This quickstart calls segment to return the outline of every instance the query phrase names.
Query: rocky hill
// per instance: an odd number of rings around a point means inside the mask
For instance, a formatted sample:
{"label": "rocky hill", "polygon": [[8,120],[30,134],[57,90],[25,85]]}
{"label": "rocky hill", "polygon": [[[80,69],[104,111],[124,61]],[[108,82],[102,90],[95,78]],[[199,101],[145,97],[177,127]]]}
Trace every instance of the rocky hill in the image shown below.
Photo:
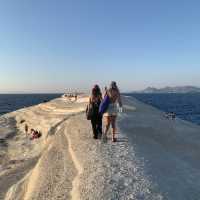
{"label": "rocky hill", "polygon": [[144,93],[198,93],[200,92],[200,88],[199,87],[191,86],[180,86],[176,87],[169,87],[159,88],[149,87],[139,92]]}

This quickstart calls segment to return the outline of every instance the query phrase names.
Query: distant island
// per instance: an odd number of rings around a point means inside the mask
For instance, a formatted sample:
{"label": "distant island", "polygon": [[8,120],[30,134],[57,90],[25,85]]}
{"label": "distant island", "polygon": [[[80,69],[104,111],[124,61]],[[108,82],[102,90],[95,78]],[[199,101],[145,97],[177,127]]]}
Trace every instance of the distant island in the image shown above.
{"label": "distant island", "polygon": [[140,91],[136,91],[133,93],[200,93],[200,89],[199,87],[191,86],[180,86],[176,87],[166,87],[158,89],[158,88],[152,87],[148,87],[145,89]]}

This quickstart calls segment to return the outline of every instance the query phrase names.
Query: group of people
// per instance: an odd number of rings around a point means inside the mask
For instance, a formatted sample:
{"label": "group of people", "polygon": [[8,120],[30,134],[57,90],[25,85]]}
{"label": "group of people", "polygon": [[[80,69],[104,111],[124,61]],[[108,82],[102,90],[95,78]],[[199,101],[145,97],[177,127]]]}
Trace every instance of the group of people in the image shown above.
{"label": "group of people", "polygon": [[165,113],[165,115],[164,115],[166,119],[170,119],[175,120],[176,116],[177,115],[173,112],[168,112],[170,113]]}
{"label": "group of people", "polygon": [[[115,142],[117,141],[116,134],[116,123],[117,115],[119,111],[122,111],[122,104],[120,92],[119,90],[116,82],[112,81],[109,88],[105,88],[105,92],[103,96],[101,90],[98,85],[95,85],[92,90],[91,95],[89,99],[89,105],[92,109],[92,113],[91,118],[90,117],[93,133],[93,138],[96,139],[101,138],[102,134],[105,139],[107,139],[107,134],[109,130],[110,126],[112,126],[112,141]],[[109,102],[104,112],[100,112],[100,109],[101,105],[105,98],[109,98]],[[104,131],[102,131],[102,120],[104,116],[105,118],[105,122],[106,122]]]}
{"label": "group of people", "polygon": [[74,93],[64,94],[64,96],[66,99],[67,97],[69,101],[70,99],[70,102],[73,98],[76,102],[78,98],[78,94],[76,92]]}
{"label": "group of people", "polygon": [[[30,129],[30,140],[33,140],[41,137],[42,136],[41,132],[33,129]],[[28,136],[29,132],[28,134],[29,128],[27,124],[25,124],[25,128],[26,136]]]}

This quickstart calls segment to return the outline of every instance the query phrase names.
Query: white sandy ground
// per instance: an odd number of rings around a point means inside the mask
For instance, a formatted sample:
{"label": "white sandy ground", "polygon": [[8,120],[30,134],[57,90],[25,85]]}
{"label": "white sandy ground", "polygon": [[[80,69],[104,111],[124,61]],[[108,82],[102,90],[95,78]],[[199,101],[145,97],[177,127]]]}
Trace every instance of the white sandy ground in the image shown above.
{"label": "white sandy ground", "polygon": [[[147,126],[153,122],[143,121],[146,112],[148,113],[146,121],[150,115],[155,119],[161,117],[160,111],[153,109],[134,100],[124,99],[124,113],[120,115],[119,120],[120,127],[126,126],[126,136],[122,130],[118,135],[119,139],[117,143],[112,143],[110,139],[106,143],[101,140],[93,140],[90,122],[85,119],[85,109],[88,98],[83,96],[75,103],[63,98],[59,98],[49,102],[17,111],[0,117],[0,180],[0,199],[13,200],[64,200],[68,199],[77,200],[125,200],[132,199],[145,200],[170,199],[161,186],[160,182],[153,178],[154,173],[147,173],[146,158],[139,155],[137,147],[133,142],[138,133],[135,130],[141,131],[141,135],[146,134],[146,130],[153,134],[152,127]],[[24,126],[26,122],[30,128],[34,128],[42,132],[42,137],[33,141],[28,140],[24,132]],[[192,132],[199,129],[199,127],[180,120],[173,125],[180,129],[184,126],[191,127],[186,130]],[[130,131],[130,127],[136,120],[138,124],[134,131]],[[160,131],[168,128],[168,122],[161,124]],[[21,120],[26,120],[23,124],[20,123]],[[146,127],[146,129],[139,129],[139,127]],[[139,139],[137,141],[141,146],[141,141]],[[159,170],[163,169],[159,165]],[[167,148],[164,152],[168,152]],[[173,164],[170,160],[169,164]]]}

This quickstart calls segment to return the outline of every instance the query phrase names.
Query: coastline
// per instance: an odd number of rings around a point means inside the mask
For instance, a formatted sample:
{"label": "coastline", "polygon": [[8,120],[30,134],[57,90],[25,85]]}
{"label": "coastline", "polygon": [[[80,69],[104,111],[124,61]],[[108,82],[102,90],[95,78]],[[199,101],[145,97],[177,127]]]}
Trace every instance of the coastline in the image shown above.
{"label": "coastline", "polygon": [[[171,125],[175,134],[180,137],[181,128],[189,127],[188,129],[194,136],[199,129],[199,126],[179,119],[173,122],[162,118],[163,112],[153,107],[143,103],[131,97],[131,100],[124,96],[124,113],[120,114],[118,122],[119,130],[117,143],[113,144],[110,139],[105,143],[99,140],[95,142],[92,138],[92,132],[89,121],[85,120],[85,109],[87,102],[87,97],[81,97],[77,103],[68,102],[66,99],[60,98],[44,103],[13,112],[0,117],[1,123],[8,135],[11,130],[10,136],[1,140],[8,144],[3,150],[5,153],[0,156],[6,160],[0,172],[0,199],[12,200],[17,199],[75,199],[84,199],[98,200],[118,199],[122,200],[129,199],[166,199],[169,197],[175,197],[171,188],[165,191],[166,185],[162,186],[162,181],[163,175],[168,175],[159,172],[160,179],[159,180],[151,170],[151,167],[158,163],[158,171],[166,168],[156,161],[160,156],[168,155],[168,143],[165,144],[165,149],[159,147],[166,141],[160,142],[160,138],[165,137],[162,133]],[[30,142],[26,137],[24,131],[24,124],[19,123],[24,118],[30,127],[34,127],[42,132],[42,138]],[[174,156],[170,154],[173,158],[167,157],[169,164],[173,164],[173,159],[181,156],[174,151]],[[181,148],[189,142],[181,140],[173,143],[173,149],[182,142]],[[199,192],[198,187],[187,182],[188,186],[192,187],[195,195]],[[156,126],[152,128],[154,122],[160,123],[160,131],[155,133]],[[192,150],[195,154],[191,156],[197,156],[199,149],[199,144],[196,148]],[[176,182],[183,180],[182,176],[178,176],[172,180]],[[183,199],[181,195],[177,196],[176,200]],[[195,164],[194,161],[189,161],[196,166],[200,163]],[[194,177],[190,177],[190,181],[194,181]],[[9,123],[10,119],[16,120]],[[187,151],[182,150],[183,155]],[[171,183],[168,179],[166,183]],[[159,146],[155,142],[159,142]],[[12,177],[9,182],[9,177]]]}

